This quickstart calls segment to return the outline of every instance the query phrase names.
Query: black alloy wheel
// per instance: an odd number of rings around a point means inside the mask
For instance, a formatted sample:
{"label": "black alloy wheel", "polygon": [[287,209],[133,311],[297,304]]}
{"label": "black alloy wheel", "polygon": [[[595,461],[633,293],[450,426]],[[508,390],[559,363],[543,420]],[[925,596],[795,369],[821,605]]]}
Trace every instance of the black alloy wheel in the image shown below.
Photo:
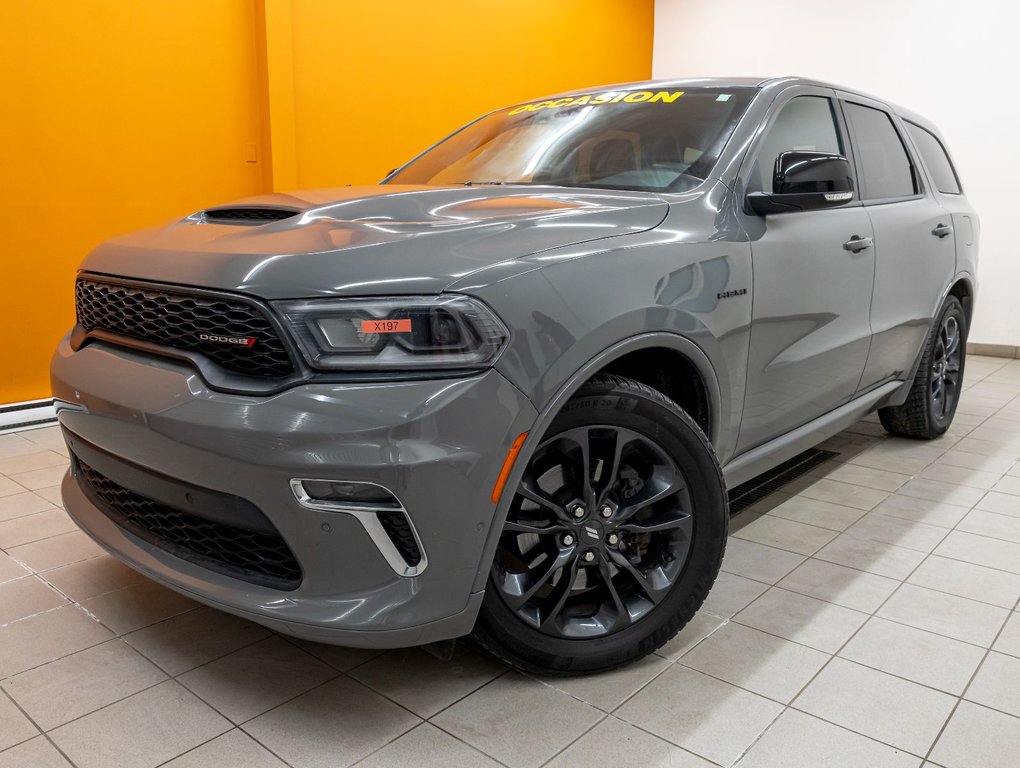
{"label": "black alloy wheel", "polygon": [[659,445],[646,436],[622,427],[601,424],[568,429],[544,441],[537,449],[519,485],[504,528],[491,579],[505,602],[523,621],[554,637],[579,639],[604,636],[628,626],[644,617],[672,587],[687,560],[693,532],[690,495],[682,472]]}
{"label": "black alloy wheel", "polygon": [[942,319],[934,348],[931,369],[931,387],[932,413],[937,422],[944,422],[948,414],[953,414],[959,391],[962,356],[961,331],[959,322],[953,314],[946,314]]}
{"label": "black alloy wheel", "polygon": [[613,669],[650,653],[670,639],[694,616],[712,585],[721,563],[728,523],[728,505],[722,476],[709,441],[688,414],[658,391],[623,377],[600,374],[584,385],[555,418],[532,453],[514,492],[499,538],[475,635],[495,655],[523,669],[539,673],[580,674]]}

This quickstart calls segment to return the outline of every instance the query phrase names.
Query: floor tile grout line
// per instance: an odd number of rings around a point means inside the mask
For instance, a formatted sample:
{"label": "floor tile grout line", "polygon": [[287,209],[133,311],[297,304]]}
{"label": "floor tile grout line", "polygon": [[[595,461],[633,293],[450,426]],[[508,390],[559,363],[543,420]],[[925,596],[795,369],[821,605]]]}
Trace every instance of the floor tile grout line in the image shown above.
{"label": "floor tile grout line", "polygon": [[[525,673],[528,677],[553,690],[566,695],[607,715],[613,714],[669,670],[677,662],[658,655],[655,650],[643,657],[645,659],[654,656],[665,662],[664,666],[650,678],[627,696],[620,703],[608,710],[585,700],[564,689],[559,688],[545,680],[540,680],[532,675]],[[713,634],[723,625],[721,624],[694,645],[699,644]],[[642,660],[636,660],[631,663],[638,663]]]}
{"label": "floor tile grout line", "polygon": [[927,633],[941,638],[955,641],[976,648],[983,649],[986,647],[978,643],[962,639],[928,629],[923,629],[896,619],[885,616],[878,615],[877,612],[870,617],[879,619],[905,627]]}
{"label": "floor tile grout line", "polygon": [[338,667],[326,660],[309,651],[301,645],[302,641],[298,638],[280,633],[274,630],[270,630],[271,634],[283,640],[303,652],[341,673],[344,674],[368,663],[386,651],[382,649],[376,654],[369,657],[345,669]]}
{"label": "floor tile grout line", "polygon": [[[491,679],[454,700],[427,718],[420,715],[394,699],[388,694],[378,689],[369,683],[354,677],[351,673],[373,661],[388,650],[402,650],[400,649],[387,649],[346,669],[341,669],[316,656],[297,644],[296,639],[277,633],[273,633],[278,637],[292,644],[333,669],[351,681],[362,686],[421,720],[431,723],[431,719],[444,712],[469,696],[494,682],[509,673],[515,671],[512,667],[507,667]],[[497,660],[500,665],[504,663]]]}
{"label": "floor tile grout line", "polygon": [[[829,659],[787,704],[787,707],[796,709],[796,703],[804,693],[832,663],[832,660],[838,657],[850,663],[856,663],[839,655],[858,635],[864,627],[870,622],[870,618],[857,628],[837,650],[831,655]],[[899,591],[906,582],[916,571],[925,560],[921,560],[910,572],[896,589],[891,592],[872,614],[872,617],[877,616],[878,613]],[[874,670],[882,674],[889,674],[879,670]],[[839,727],[846,727],[835,723],[830,723]],[[864,665],[859,665],[868,669],[873,669]],[[864,734],[859,734],[868,738],[873,738]],[[875,741],[881,741],[877,739],[872,739]],[[826,720],[823,717],[818,719]],[[853,730],[848,728],[845,730]],[[945,534],[948,536],[949,532]]]}
{"label": "floor tile grout line", "polygon": [[50,734],[66,726],[79,721],[140,694],[150,691],[155,688],[168,682],[177,682],[172,678],[166,675],[164,678],[101,706],[95,709],[54,726],[43,732]]}
{"label": "floor tile grout line", "polygon": [[667,743],[685,752],[693,755],[707,762],[713,766],[720,766],[720,768],[724,768],[720,763],[675,742],[654,732],[644,725],[626,719],[621,715],[614,713],[607,714],[607,719],[611,718],[636,729],[654,738]]}
{"label": "floor tile grout line", "polygon": [[464,745],[474,752],[484,756],[496,764],[505,768],[509,768],[508,764],[496,758],[479,747],[471,744],[455,734],[453,734],[426,719],[423,719],[410,729],[395,737],[382,746],[372,751],[349,766],[349,768],[355,768],[371,758],[402,738],[408,735],[414,731],[427,725],[438,730],[445,735]]}
{"label": "floor tile grout line", "polygon": [[[49,613],[53,613],[62,609],[73,608],[82,613],[92,621],[108,631],[113,632],[109,628],[97,621],[95,617],[91,614],[78,603],[73,601],[70,603],[57,606],[48,610],[1,625],[0,630],[17,624]],[[42,663],[8,675],[0,675],[0,682],[10,678],[18,674],[32,670],[95,646],[113,638],[107,638],[105,639],[88,645],[71,652]],[[117,637],[116,632],[112,636]]]}
{"label": "floor tile grout line", "polygon": [[[763,693],[749,689],[740,684],[720,677],[710,672],[684,664],[683,659],[705,640],[702,640],[671,663],[709,677],[746,692],[784,706],[792,706],[795,701],[828,664],[832,658],[837,658],[855,665],[911,683],[958,699],[963,694],[955,694],[915,680],[839,655],[845,648],[869,622],[872,617],[908,628],[965,644],[984,651],[986,647],[934,632],[880,616],[870,614],[868,619],[856,630],[848,638],[837,651],[832,653],[732,619],[725,623],[731,623],[763,633],[777,639],[829,656],[829,660],[817,672],[797,693],[788,703]],[[1007,621],[1011,612],[1007,612]]]}
{"label": "floor tile grout line", "polygon": [[912,752],[904,747],[895,745],[875,737],[856,730],[844,724],[834,722],[804,709],[799,708],[794,703],[787,708],[796,712],[816,719],[874,742],[881,744],[885,746],[916,758],[923,762],[925,758],[920,753]]}
{"label": "floor tile grout line", "polygon": [[[601,722],[612,719],[627,726],[632,727],[646,734],[655,739],[666,743],[685,753],[696,757],[714,767],[725,768],[722,764],[704,755],[694,751],[658,734],[639,724],[625,719],[614,712],[606,713],[606,716]],[[543,764],[543,768],[555,759],[555,757],[550,759],[547,763]],[[729,765],[736,765],[735,761]],[[561,750],[559,754],[566,750]],[[767,728],[771,726],[771,722]]]}
{"label": "floor tile grout line", "polygon": [[508,667],[490,680],[451,702],[433,714],[428,717],[423,719],[445,732],[448,732],[437,723],[433,722],[436,718],[443,714],[470,696],[495,683],[496,681],[513,673],[522,674],[521,670],[512,667]]}
{"label": "floor tile grout line", "polygon": [[[85,557],[45,569],[41,571],[31,566],[27,562],[17,559],[10,551],[0,548],[0,552],[4,552],[9,557],[17,562],[23,567],[28,568],[33,574],[39,574],[67,566],[76,564],[108,554],[103,552]],[[31,543],[35,544],[44,541],[48,541],[63,536],[75,533],[77,531],[68,531]],[[20,544],[9,549],[16,549],[22,546],[28,546]]]}
{"label": "floor tile grout line", "polygon": [[[839,655],[857,636],[863,628],[871,620],[870,619],[864,622],[841,646],[836,652],[831,655],[829,660],[818,671],[801,689],[791,700],[787,707],[797,709],[797,711],[803,711],[796,708],[797,702],[810,685],[821,675],[823,671],[831,665],[833,659],[838,658],[842,659],[847,662],[856,664],[858,663]],[[900,584],[882,603],[875,611],[872,615],[877,617],[879,612],[900,590],[904,584],[908,583],[908,581],[927,558],[927,556],[916,565]],[[953,709],[943,723],[941,728],[929,747],[926,755],[930,754],[934,747],[937,743],[944,729],[958,706],[962,696],[955,696],[956,700]],[[1002,626],[999,631],[1001,633],[1002,629],[1005,625],[1005,621],[1008,621],[1009,617],[1008,611]],[[945,540],[955,528],[948,531],[940,542]],[[975,669],[974,673],[975,675],[980,668],[981,664],[979,664]],[[881,670],[874,670],[882,674],[890,674]],[[866,665],[858,665],[868,669],[874,669]],[[841,727],[845,727],[833,722],[832,724]],[[873,738],[864,734],[858,734],[869,738]],[[926,759],[926,756],[920,756],[922,760]],[[908,681],[911,682],[916,682],[914,684],[923,685],[914,681]],[[993,640],[989,647],[994,644],[995,640]],[[877,739],[872,739],[876,741],[881,741]],[[963,692],[966,693],[966,687]],[[923,686],[929,688],[931,686]],[[887,745],[891,747],[895,745]],[[878,618],[884,618],[883,616]],[[909,624],[904,626],[910,626]],[[918,629],[915,626],[914,629]],[[932,634],[938,634],[937,632]],[[950,693],[945,695],[951,695]],[[811,714],[810,712],[805,714]],[[853,730],[848,728],[847,730]],[[981,663],[983,664],[983,659]],[[818,718],[821,719],[825,718]]]}
{"label": "floor tile grout line", "polygon": [[[963,691],[955,703],[949,715],[945,720],[923,759],[927,761],[931,756],[945,732],[949,724],[955,716],[964,697],[984,665],[994,646],[999,640],[1013,612],[1008,612],[995,637],[986,650],[981,660],[975,668]],[[1014,606],[1014,610],[1020,607],[1020,597]],[[978,706],[982,705],[972,702]],[[1020,718],[1017,719],[1020,724]],[[988,708],[997,711],[993,708]]]}
{"label": "floor tile grout line", "polygon": [[[151,684],[109,702],[90,711],[58,724],[44,731],[45,733],[49,733],[109,707],[146,691],[175,678],[168,674],[161,668],[134,648],[125,643],[132,651],[151,665],[162,674],[163,678]],[[113,637],[101,643],[68,655],[26,671],[29,672],[40,669],[51,664],[105,644],[121,640],[119,637]],[[14,694],[7,689],[4,684],[14,679],[18,674],[7,678],[0,682],[0,688],[14,700]]]}
{"label": "floor tile grout line", "polygon": [[[42,574],[45,572],[36,572],[33,575],[66,600],[71,604],[76,605],[88,616],[118,637],[128,633],[118,633],[113,628],[106,624],[96,615],[85,607],[83,603],[101,595],[95,595],[90,597],[85,600],[77,600],[69,595],[62,589],[53,583]],[[127,587],[120,587],[120,588],[102,593],[104,595],[119,591]]]}
{"label": "floor tile grout line", "polygon": [[[922,553],[918,550],[907,550],[925,555],[921,562],[911,572],[903,581],[893,577],[862,570],[862,569],[836,562],[825,560],[814,555],[808,556],[794,568],[775,582],[770,582],[757,579],[738,573],[731,571],[722,570],[722,572],[745,579],[770,588],[777,588],[839,607],[844,608],[862,613],[869,613],[860,609],[849,606],[799,591],[788,586],[782,586],[781,582],[806,563],[811,560],[846,568],[860,573],[898,582],[897,588],[892,591],[894,592],[898,590],[900,585],[907,584],[950,596],[988,606],[999,608],[1004,608],[1004,606],[960,595],[940,589],[919,584],[907,581],[928,558],[934,556],[950,560],[964,564],[987,568],[1008,576],[1020,576],[1020,574],[1016,574],[986,565],[975,563],[943,554],[938,554],[933,551],[928,553]],[[896,547],[899,549],[907,549],[893,544],[887,544],[884,542],[875,542],[873,543]],[[752,603],[759,599],[760,595],[750,602]],[[869,539],[860,539],[863,541],[874,541]],[[950,528],[948,532],[953,532]],[[779,551],[786,552],[786,550],[780,550]],[[880,610],[880,606],[875,611]],[[744,606],[741,610],[749,606]],[[869,615],[874,615],[873,611]]]}
{"label": "floor tile grout line", "polygon": [[[1011,515],[994,512],[994,511],[981,508],[975,507],[968,510],[968,515],[964,515],[959,522],[952,527],[947,529],[951,532],[956,531],[999,541],[1004,541],[1015,544],[1020,542],[1008,539],[1003,539],[985,534],[960,529],[958,526],[965,521],[967,516],[973,512],[982,512],[984,513],[998,515],[1006,519],[1020,519]],[[946,529],[946,526],[936,526],[928,524],[933,527]],[[1017,496],[1018,504],[1020,504],[1020,496]],[[986,566],[984,567],[994,568],[994,566]],[[995,570],[1003,570],[996,567]],[[1009,570],[1003,572],[1011,573]],[[900,548],[907,549],[905,546]],[[900,545],[891,545],[895,547]]]}
{"label": "floor tile grout line", "polygon": [[[268,638],[259,638],[193,667],[176,674],[172,674],[125,639],[128,635],[150,628],[179,617],[198,609],[194,608],[123,634],[114,633],[112,637],[107,638],[99,642],[47,661],[43,663],[0,679],[0,689],[6,691],[5,683],[21,675],[38,670],[57,662],[65,660],[84,652],[115,641],[121,641],[133,651],[164,675],[164,679],[112,701],[104,705],[51,728],[50,731],[81,719],[157,686],[169,680],[173,680],[190,692],[195,693],[177,679],[181,676]],[[225,717],[219,710],[213,707],[214,711]],[[76,603],[72,603],[75,607],[82,608]],[[58,608],[68,607],[65,605]]]}
{"label": "floor tile grout line", "polygon": [[[937,558],[975,567],[988,569],[1005,576],[1017,577],[1020,582],[1020,573],[1014,573],[983,564],[960,559],[949,555],[937,553],[932,550],[919,565],[918,568],[930,558]],[[1011,610],[1004,605],[961,595],[941,589],[914,582],[904,581],[903,584],[908,584],[973,602],[984,605]],[[913,577],[915,570],[908,579]]]}
{"label": "floor tile grout line", "polygon": [[[504,671],[489,681],[470,692],[450,703],[429,717],[423,720],[445,734],[467,745],[476,751],[495,761],[500,765],[507,765],[505,763],[483,749],[478,745],[471,744],[456,734],[445,728],[439,723],[435,722],[435,719],[472,695],[494,683],[498,680],[511,674],[516,674],[527,676],[523,671],[513,667],[507,667]],[[582,702],[597,711],[601,711],[586,702]]]}
{"label": "floor tile grout line", "polygon": [[[271,707],[240,722],[236,722],[228,715],[198,692],[193,690],[174,676],[173,680],[178,684],[209,707],[233,726],[240,728],[267,713],[277,709],[306,694],[330,683],[341,677],[346,677],[345,673],[302,649],[298,647],[298,650],[327,667],[332,673],[329,677],[316,684],[277,703]],[[271,639],[267,636],[254,642],[261,642]],[[193,671],[207,665],[203,664],[188,671]],[[274,635],[284,640],[289,639],[278,635]],[[252,643],[243,647],[247,648],[256,643]],[[188,672],[183,672],[182,676]]]}
{"label": "floor tile grout line", "polygon": [[[959,558],[948,555],[931,552],[922,562],[926,561],[930,557],[936,557],[944,560],[948,560],[965,565],[972,565],[978,568],[986,568],[997,573],[1001,573],[1005,576],[1016,576],[1020,579],[1020,573],[1016,573],[980,563],[976,563],[970,560],[962,560]],[[910,583],[916,586],[921,586],[927,590],[966,600],[986,606],[991,606],[995,608],[1006,608],[1007,612],[1010,609],[1005,606],[998,603],[990,603],[984,600],[979,600],[976,598],[968,598],[953,592],[947,592],[935,586],[928,586],[912,581],[906,581],[903,583]],[[962,530],[961,533],[966,533],[966,530]],[[979,535],[976,532],[972,535]]]}
{"label": "floor tile grout line", "polygon": [[273,636],[260,637],[233,648],[231,650],[213,657],[194,666],[176,673],[172,673],[164,668],[155,660],[146,655],[144,651],[130,643],[126,638],[133,634],[147,630],[200,609],[196,608],[186,612],[169,617],[160,621],[118,636],[123,641],[169,677],[175,680],[184,675],[227,657],[239,651],[244,650]]}
{"label": "floor tile grout line", "polygon": [[281,763],[289,768],[296,768],[293,764],[283,758],[264,744],[260,742],[237,725],[231,723],[231,728],[204,741],[153,766],[153,768],[160,768],[184,756],[197,750],[206,745],[235,731],[237,731],[245,737],[250,739],[278,759]]}
{"label": "floor tile grout line", "polygon": [[41,728],[34,718],[21,706],[10,692],[4,689],[0,689],[0,695],[4,695],[10,700],[12,704],[36,729],[38,733],[30,738],[9,746],[3,750],[0,750],[0,755],[3,752],[25,743],[35,738],[40,737],[44,738],[73,768],[77,768],[77,765],[52,738],[48,732]]}
{"label": "floor tile grout line", "polygon": [[775,725],[778,721],[790,708],[790,704],[784,704],[782,709],[755,738],[738,755],[730,764],[731,768],[734,768],[740,764],[747,755]]}
{"label": "floor tile grout line", "polygon": [[605,721],[612,716],[603,710],[596,708],[600,715],[596,722],[587,728],[575,738],[558,750],[547,759],[540,763],[539,768],[543,768],[548,765],[572,746],[580,741]]}
{"label": "floor tile grout line", "polygon": [[[369,684],[349,674],[377,658],[381,653],[352,666],[345,670],[336,667],[310,653],[298,645],[294,639],[277,633],[273,633],[280,638],[289,642],[310,655],[334,669],[349,680],[365,688],[411,714],[413,716],[423,721],[429,722],[442,730],[441,726],[430,721],[461,701],[511,672],[516,671],[511,667],[507,667],[488,681],[459,697],[428,717],[422,717],[388,695]],[[496,660],[502,666],[503,662]]]}
{"label": "floor tile grout line", "polygon": [[[343,677],[347,677],[345,673],[327,664],[334,672],[329,678],[318,683],[255,715],[241,722],[237,723],[200,695],[175,679],[175,681],[226,721],[234,728],[238,729],[258,744],[275,755],[277,755],[271,748],[245,727],[257,719],[284,706],[297,699],[329,684]],[[293,765],[281,757],[280,759],[288,766]]]}

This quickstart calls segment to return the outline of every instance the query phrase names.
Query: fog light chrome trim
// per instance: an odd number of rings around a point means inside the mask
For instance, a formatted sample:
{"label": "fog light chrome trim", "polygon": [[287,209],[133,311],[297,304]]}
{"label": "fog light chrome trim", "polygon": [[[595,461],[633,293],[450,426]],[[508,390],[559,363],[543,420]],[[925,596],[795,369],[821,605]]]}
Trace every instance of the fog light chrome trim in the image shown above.
{"label": "fog light chrome trim", "polygon": [[[312,510],[350,515],[358,520],[389,566],[401,577],[413,577],[422,574],[428,565],[427,554],[413,522],[400,501],[390,490],[379,484],[359,481],[324,480],[316,478],[292,478],[289,483],[299,505]],[[377,487],[398,501],[398,507],[316,499],[310,496],[304,486],[304,481],[321,482],[336,482]],[[395,545],[379,520],[377,514],[403,514],[413,535],[421,557],[420,561],[415,565],[408,564]]]}

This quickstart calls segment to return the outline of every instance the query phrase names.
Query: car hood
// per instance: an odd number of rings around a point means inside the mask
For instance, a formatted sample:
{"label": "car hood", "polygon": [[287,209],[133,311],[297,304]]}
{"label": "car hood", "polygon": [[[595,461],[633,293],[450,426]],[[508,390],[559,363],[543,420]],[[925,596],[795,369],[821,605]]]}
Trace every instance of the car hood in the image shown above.
{"label": "car hood", "polygon": [[[584,190],[542,186],[464,186],[448,187],[383,185],[257,196],[203,212],[165,226],[135,233],[103,243],[84,260],[83,270],[130,278],[246,292],[269,299],[326,296],[437,293],[466,276],[490,269],[493,281],[535,267],[517,259],[558,247],[651,229],[663,220],[669,207],[658,195],[626,191]],[[218,208],[289,208],[298,213],[288,218],[263,224],[211,222]]]}

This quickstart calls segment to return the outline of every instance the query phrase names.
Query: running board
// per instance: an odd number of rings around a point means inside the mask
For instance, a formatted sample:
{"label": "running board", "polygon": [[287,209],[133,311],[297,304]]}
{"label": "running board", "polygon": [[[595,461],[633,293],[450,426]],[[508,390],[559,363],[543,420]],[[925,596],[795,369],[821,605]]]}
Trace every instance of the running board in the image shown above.
{"label": "running board", "polygon": [[792,458],[852,425],[879,406],[881,402],[899,390],[903,383],[898,381],[889,383],[870,391],[834,410],[765,444],[752,449],[734,458],[723,467],[723,473],[727,486],[732,488],[740,485]]}

